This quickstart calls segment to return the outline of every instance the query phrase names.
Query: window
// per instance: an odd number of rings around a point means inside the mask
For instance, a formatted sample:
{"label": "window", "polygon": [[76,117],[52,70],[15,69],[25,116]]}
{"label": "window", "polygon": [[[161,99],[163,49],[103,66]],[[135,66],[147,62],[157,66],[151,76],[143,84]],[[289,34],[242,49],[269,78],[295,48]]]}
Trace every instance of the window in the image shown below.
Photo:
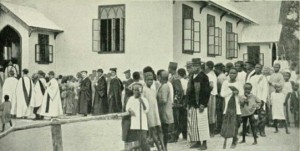
{"label": "window", "polygon": [[35,61],[40,64],[48,64],[53,62],[53,46],[51,45],[49,45],[49,35],[43,34],[38,34],[38,44],[35,45]]}
{"label": "window", "polygon": [[200,31],[201,25],[199,21],[194,21],[193,16],[193,8],[186,5],[183,5],[182,10],[182,15],[183,21],[182,19],[183,26],[182,24],[183,29],[182,38],[183,39],[182,41],[183,53],[200,53]]}
{"label": "window", "polygon": [[[264,55],[265,54],[261,53],[259,55],[259,63],[262,65],[264,65]],[[243,56],[243,61],[245,62],[250,60],[248,53],[244,53]]]}
{"label": "window", "polygon": [[215,17],[213,16],[208,14],[207,17],[207,27],[208,31],[207,35],[208,47],[208,56],[218,56],[222,55],[222,29],[218,27],[215,27]]}
{"label": "window", "polygon": [[228,59],[237,58],[238,56],[238,37],[237,33],[234,33],[232,29],[232,23],[228,22],[226,22],[226,58]]}
{"label": "window", "polygon": [[111,6],[99,6],[99,18],[97,19],[93,19],[93,32],[92,36],[93,40],[92,47],[93,51],[101,53],[120,53],[124,52],[125,48],[125,5],[113,5]]}

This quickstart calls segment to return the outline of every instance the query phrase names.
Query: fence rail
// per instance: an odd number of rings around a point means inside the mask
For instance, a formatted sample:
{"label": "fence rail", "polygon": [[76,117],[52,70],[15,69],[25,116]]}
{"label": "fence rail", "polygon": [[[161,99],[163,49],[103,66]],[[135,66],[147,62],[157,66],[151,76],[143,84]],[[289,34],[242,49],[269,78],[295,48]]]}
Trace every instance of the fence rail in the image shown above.
{"label": "fence rail", "polygon": [[1,139],[11,133],[17,131],[44,127],[51,126],[51,130],[53,147],[53,151],[63,151],[62,138],[61,125],[66,124],[81,122],[95,120],[101,120],[114,119],[126,116],[130,115],[129,114],[128,112],[123,112],[125,113],[114,113],[110,114],[102,115],[87,117],[82,117],[66,119],[54,118],[56,119],[51,119],[51,121],[46,121],[42,123],[38,123],[29,125],[19,126],[13,125],[13,127],[2,133],[0,133],[0,139]]}

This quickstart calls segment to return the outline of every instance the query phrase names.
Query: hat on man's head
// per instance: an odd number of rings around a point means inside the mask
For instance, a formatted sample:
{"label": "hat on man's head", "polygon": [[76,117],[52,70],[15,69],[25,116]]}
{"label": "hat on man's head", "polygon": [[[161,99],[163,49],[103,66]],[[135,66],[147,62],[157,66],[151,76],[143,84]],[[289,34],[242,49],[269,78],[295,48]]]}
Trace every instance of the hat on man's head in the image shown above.
{"label": "hat on man's head", "polygon": [[187,61],[186,63],[186,67],[192,67],[193,64],[192,61]]}
{"label": "hat on man's head", "polygon": [[103,69],[98,69],[97,72],[99,72],[103,73]]}
{"label": "hat on man's head", "polygon": [[222,69],[224,65],[222,63],[218,63],[213,66],[218,69]]}
{"label": "hat on man's head", "polygon": [[111,71],[117,72],[117,68],[110,68],[110,72]]}
{"label": "hat on man's head", "polygon": [[169,62],[169,69],[171,69],[176,70],[178,65],[178,63],[174,62]]}
{"label": "hat on man's head", "polygon": [[193,66],[194,64],[197,65],[201,65],[201,58],[193,58],[192,61]]}
{"label": "hat on man's head", "polygon": [[131,70],[129,69],[125,71],[124,70],[124,74],[130,74],[131,72]]}
{"label": "hat on man's head", "polygon": [[248,61],[244,62],[247,63],[253,66],[255,66],[255,63],[252,61]]}
{"label": "hat on man's head", "polygon": [[55,75],[54,71],[51,71],[47,74],[49,75],[53,75],[54,76]]}
{"label": "hat on man's head", "polygon": [[36,73],[41,75],[45,73],[41,70],[40,70]]}

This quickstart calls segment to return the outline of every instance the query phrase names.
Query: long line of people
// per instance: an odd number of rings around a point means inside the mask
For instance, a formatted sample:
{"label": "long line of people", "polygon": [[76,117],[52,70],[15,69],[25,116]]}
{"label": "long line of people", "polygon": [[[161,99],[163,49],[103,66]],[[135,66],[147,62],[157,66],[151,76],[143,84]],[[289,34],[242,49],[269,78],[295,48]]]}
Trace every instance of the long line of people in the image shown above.
{"label": "long line of people", "polygon": [[[215,64],[211,61],[202,62],[200,58],[194,58],[186,64],[185,68],[177,69],[177,62],[170,62],[168,71],[161,69],[156,72],[149,66],[145,67],[142,72],[134,72],[132,75],[130,69],[124,72],[126,80],[122,82],[117,76],[117,69],[112,67],[106,75],[102,69],[94,70],[89,76],[87,71],[81,71],[75,76],[59,76],[55,79],[55,73],[51,70],[46,78],[44,71],[39,71],[30,78],[27,69],[22,70],[22,77],[17,79],[13,70],[9,71],[9,77],[5,79],[2,91],[4,101],[0,106],[0,111],[2,115],[3,131],[6,123],[11,122],[9,114],[17,118],[33,118],[41,121],[44,117],[51,118],[66,115],[72,115],[81,114],[85,117],[89,114],[98,115],[110,113],[129,112],[131,115],[122,118],[122,139],[125,143],[125,149],[131,146],[133,142],[140,142],[142,150],[150,150],[147,138],[151,138],[159,151],[166,151],[168,143],[177,142],[180,135],[191,144],[191,148],[207,149],[207,141],[217,133],[225,138],[223,148],[226,148],[227,138],[233,138],[231,147],[235,148],[238,141],[238,129],[242,123],[242,139],[240,143],[246,142],[246,136],[250,126],[254,140],[253,144],[257,144],[258,132],[262,137],[266,137],[265,125],[273,125],[278,133],[278,125],[284,125],[288,134],[289,123],[294,122],[296,127],[299,127],[299,71],[280,71],[280,64],[274,63],[273,70],[260,64],[239,61],[225,65],[221,63]],[[124,89],[124,97],[122,95]]]}

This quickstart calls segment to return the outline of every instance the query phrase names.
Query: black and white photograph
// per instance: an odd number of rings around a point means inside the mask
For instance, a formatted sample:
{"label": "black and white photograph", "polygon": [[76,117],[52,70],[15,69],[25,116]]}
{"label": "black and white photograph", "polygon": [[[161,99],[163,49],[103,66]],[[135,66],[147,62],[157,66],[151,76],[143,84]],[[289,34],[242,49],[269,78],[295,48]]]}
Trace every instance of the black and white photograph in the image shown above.
{"label": "black and white photograph", "polygon": [[117,0],[0,0],[0,151],[196,151],[200,150],[219,151],[300,151],[299,141],[300,75],[299,20],[300,0],[293,0]]}

